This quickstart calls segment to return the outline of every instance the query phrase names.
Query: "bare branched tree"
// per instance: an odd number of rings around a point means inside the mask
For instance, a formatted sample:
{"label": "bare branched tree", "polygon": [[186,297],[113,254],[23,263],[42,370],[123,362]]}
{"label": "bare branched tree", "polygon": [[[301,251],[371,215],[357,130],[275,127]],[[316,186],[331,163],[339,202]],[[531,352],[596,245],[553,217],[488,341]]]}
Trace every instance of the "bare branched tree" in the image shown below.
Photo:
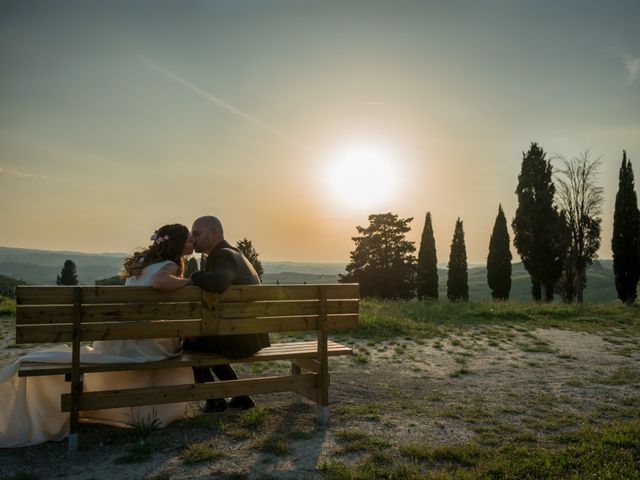
{"label": "bare branched tree", "polygon": [[563,168],[559,170],[556,177],[560,207],[564,216],[570,235],[570,245],[568,257],[565,264],[564,278],[565,282],[565,300],[571,302],[575,298],[579,303],[583,303],[583,293],[586,286],[586,269],[596,257],[600,244],[601,220],[603,197],[603,189],[597,185],[598,170],[601,163],[601,157],[592,160],[588,149],[578,157],[568,160],[561,156]]}

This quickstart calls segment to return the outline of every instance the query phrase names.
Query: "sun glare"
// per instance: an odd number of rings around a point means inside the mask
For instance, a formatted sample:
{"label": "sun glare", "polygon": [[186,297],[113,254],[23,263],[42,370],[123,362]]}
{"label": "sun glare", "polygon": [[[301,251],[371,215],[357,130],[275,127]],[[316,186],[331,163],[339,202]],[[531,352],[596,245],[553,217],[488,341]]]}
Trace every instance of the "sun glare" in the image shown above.
{"label": "sun glare", "polygon": [[329,187],[336,198],[343,204],[350,207],[359,209],[375,207],[387,201],[394,191],[396,180],[396,172],[390,158],[384,150],[373,147],[351,147],[335,156],[327,177]]}

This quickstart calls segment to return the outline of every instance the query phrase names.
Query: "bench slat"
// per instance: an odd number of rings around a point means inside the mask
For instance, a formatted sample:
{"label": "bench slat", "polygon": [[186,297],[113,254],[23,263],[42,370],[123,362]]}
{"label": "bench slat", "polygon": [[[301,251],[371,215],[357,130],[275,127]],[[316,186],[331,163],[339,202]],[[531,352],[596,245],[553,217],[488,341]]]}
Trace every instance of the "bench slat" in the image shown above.
{"label": "bench slat", "polygon": [[[81,325],[81,341],[130,339],[147,338],[173,338],[191,336],[214,335],[229,335],[240,334],[303,331],[316,330],[318,315],[310,316],[256,318],[225,320],[219,323],[217,332],[202,332],[202,320],[177,320],[157,321],[86,323]],[[72,341],[73,324],[45,324],[43,325],[16,325],[16,343],[36,343],[65,342]],[[358,314],[328,315],[328,330],[351,329],[356,327]]]}
{"label": "bench slat", "polygon": [[[170,292],[163,292],[147,287],[99,286],[81,286],[83,304],[120,303],[129,303],[134,302],[145,303],[168,302],[200,302],[202,297],[202,290],[198,287],[192,286],[184,287],[178,290]],[[73,290],[77,287],[65,286],[18,286],[16,290],[17,294],[17,305],[73,305]]]}
{"label": "bench slat", "polygon": [[[295,359],[314,358],[317,354],[317,341],[312,341],[274,344],[261,350],[252,356],[236,359],[227,359],[217,354],[205,352],[186,352],[179,357],[156,362],[109,364],[81,364],[80,369],[81,373],[140,370],[226,364],[231,363],[251,363],[267,361]],[[71,370],[70,364],[62,364],[26,362],[20,366],[19,376],[23,377],[32,376],[55,375],[68,374]],[[328,347],[328,356],[352,355],[354,351],[349,347],[329,340]]]}
{"label": "bench slat", "polygon": [[[121,320],[126,321],[149,320],[176,320],[201,318],[202,305],[200,301],[187,303],[160,303],[150,304],[140,303],[83,305],[81,322],[87,323],[117,321]],[[16,309],[16,325],[37,324],[57,324],[72,323],[75,312],[75,307],[71,305],[28,306],[19,304]]]}
{"label": "bench slat", "polygon": [[[200,335],[201,329],[201,320],[154,321],[99,323],[86,323],[81,326],[81,341],[153,338],[174,338]],[[73,326],[69,324],[49,324],[45,325],[16,325],[16,343],[43,343],[68,342],[72,340]]]}
{"label": "bench slat", "polygon": [[[256,333],[287,332],[317,330],[318,315],[310,315],[308,316],[274,317],[268,317],[248,318],[224,320],[219,323],[217,332],[203,332],[202,335],[212,334],[225,335]],[[357,326],[358,314],[337,314],[328,316],[328,330],[352,329]]]}
{"label": "bench slat", "polygon": [[[135,302],[144,303],[167,302],[199,302],[202,297],[202,291],[199,287],[189,286],[170,292],[163,292],[147,287],[99,286],[83,286],[79,287],[65,286],[17,286],[17,305],[73,305],[73,288],[82,288],[83,304],[118,303],[126,303]],[[328,299],[359,299],[359,284],[330,284],[328,285],[243,285],[231,286],[220,297],[222,301],[240,301],[283,300],[309,300],[318,299],[320,287],[325,286]]]}
{"label": "bench slat", "polygon": [[251,301],[272,300],[276,299],[281,300],[317,300],[319,297],[320,287],[326,288],[327,299],[355,299],[359,298],[359,284],[328,284],[325,285],[233,285],[226,290],[220,297],[220,301]]}
{"label": "bench slat", "polygon": [[[199,400],[203,399],[228,397],[302,390],[306,391],[313,390],[317,380],[317,374],[303,374],[297,375],[244,379],[229,381],[218,381],[211,383],[168,386],[94,392],[83,393],[79,401],[79,409],[83,411],[130,406],[153,405]],[[70,411],[71,394],[62,394],[62,412]]]}
{"label": "bench slat", "polygon": [[[318,300],[313,301],[272,301],[250,302],[220,302],[220,310],[219,314],[221,319],[229,319],[251,317],[263,317],[282,316],[305,315],[314,315],[318,314]],[[358,300],[335,300],[327,302],[327,313],[332,314],[339,314],[358,313]]]}

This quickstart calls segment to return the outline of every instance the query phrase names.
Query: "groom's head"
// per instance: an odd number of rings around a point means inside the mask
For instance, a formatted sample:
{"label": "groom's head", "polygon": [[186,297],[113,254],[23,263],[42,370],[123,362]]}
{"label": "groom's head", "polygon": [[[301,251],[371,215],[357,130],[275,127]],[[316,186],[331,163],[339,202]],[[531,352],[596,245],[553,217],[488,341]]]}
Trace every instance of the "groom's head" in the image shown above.
{"label": "groom's head", "polygon": [[218,218],[213,216],[204,216],[195,220],[192,227],[191,234],[194,248],[197,253],[204,253],[208,254],[220,241],[224,240],[224,237],[222,224]]}

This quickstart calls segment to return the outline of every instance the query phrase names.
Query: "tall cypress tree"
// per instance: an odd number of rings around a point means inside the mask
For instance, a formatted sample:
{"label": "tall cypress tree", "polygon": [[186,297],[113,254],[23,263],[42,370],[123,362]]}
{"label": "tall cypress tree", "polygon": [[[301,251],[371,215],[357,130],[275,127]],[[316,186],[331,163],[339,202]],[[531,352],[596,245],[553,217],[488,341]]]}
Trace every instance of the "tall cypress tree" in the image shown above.
{"label": "tall cypress tree", "polygon": [[436,249],[431,216],[430,212],[427,212],[418,255],[417,272],[417,294],[419,299],[438,299],[438,285],[437,258]]}
{"label": "tall cypress tree", "polygon": [[57,280],[56,281],[57,285],[77,285],[78,283],[76,268],[76,264],[71,260],[66,260],[61,271],[61,274],[57,276]]}
{"label": "tall cypress tree", "polygon": [[505,216],[500,204],[499,209],[494,225],[492,234],[490,239],[489,250],[487,261],[487,276],[488,284],[492,292],[492,296],[494,300],[508,300],[511,288],[511,279],[512,269],[511,262],[512,256],[510,250],[510,240]]}
{"label": "tall cypress tree", "polygon": [[614,217],[612,245],[613,257],[613,267],[618,298],[626,304],[630,304],[635,301],[637,284],[640,277],[640,254],[639,250],[640,232],[640,214],[638,210],[636,193],[634,189],[634,177],[631,163],[626,156],[626,151],[623,151],[622,165],[619,172],[619,188],[616,195]]}
{"label": "tall cypress tree", "polygon": [[568,232],[563,217],[554,205],[555,187],[552,178],[552,167],[544,152],[536,143],[532,143],[528,153],[524,153],[516,191],[518,198],[518,205],[512,225],[514,232],[514,244],[532,281],[532,292],[535,299],[552,300],[554,288],[562,273],[563,265],[568,247]]}
{"label": "tall cypress tree", "polygon": [[448,265],[447,296],[450,301],[462,300],[467,301],[469,297],[466,249],[464,237],[463,223],[458,217],[456,224],[451,247],[450,257]]}

